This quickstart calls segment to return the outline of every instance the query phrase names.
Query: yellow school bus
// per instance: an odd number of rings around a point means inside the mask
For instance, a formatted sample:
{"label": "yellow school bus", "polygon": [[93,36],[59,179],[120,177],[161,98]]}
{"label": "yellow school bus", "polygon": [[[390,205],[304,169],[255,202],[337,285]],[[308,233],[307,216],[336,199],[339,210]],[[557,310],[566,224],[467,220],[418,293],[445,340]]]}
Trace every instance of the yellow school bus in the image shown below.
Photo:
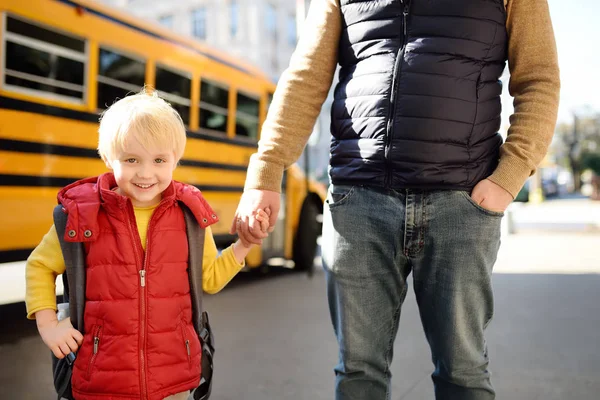
{"label": "yellow school bus", "polygon": [[[117,99],[138,91],[145,85],[153,87],[180,112],[187,129],[188,140],[186,150],[173,178],[199,187],[220,218],[220,222],[212,228],[218,246],[224,248],[235,240],[228,231],[243,189],[249,157],[256,149],[260,131],[275,87],[274,83],[256,67],[200,43],[90,1],[78,0],[1,0],[0,5],[0,280],[0,304],[23,300],[24,261],[52,224],[52,213],[58,189],[78,179],[101,174],[106,170],[96,151],[99,114]],[[286,171],[282,192],[282,207],[275,230],[261,248],[255,248],[246,260],[249,267],[264,265],[269,260],[294,260],[297,268],[308,268],[313,262],[325,187],[307,179],[296,165]]]}

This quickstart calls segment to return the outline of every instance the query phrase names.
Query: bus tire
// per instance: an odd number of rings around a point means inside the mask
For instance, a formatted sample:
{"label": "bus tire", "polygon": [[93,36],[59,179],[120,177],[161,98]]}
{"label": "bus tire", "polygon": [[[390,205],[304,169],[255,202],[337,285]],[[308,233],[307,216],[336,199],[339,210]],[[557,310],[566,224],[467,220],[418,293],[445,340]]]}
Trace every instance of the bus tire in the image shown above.
{"label": "bus tire", "polygon": [[317,248],[317,239],[320,234],[321,224],[317,221],[317,217],[321,212],[317,205],[312,201],[306,199],[302,207],[297,231],[294,242],[293,257],[296,270],[311,272],[314,267],[314,260]]}

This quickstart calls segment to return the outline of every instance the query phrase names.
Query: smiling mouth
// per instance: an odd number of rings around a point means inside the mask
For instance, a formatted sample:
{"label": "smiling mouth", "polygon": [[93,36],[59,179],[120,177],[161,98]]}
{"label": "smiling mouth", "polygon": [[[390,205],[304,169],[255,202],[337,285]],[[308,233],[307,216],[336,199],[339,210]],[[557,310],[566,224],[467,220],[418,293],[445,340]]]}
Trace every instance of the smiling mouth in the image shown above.
{"label": "smiling mouth", "polygon": [[148,189],[155,185],[156,184],[149,184],[145,185],[139,184],[134,183],[135,186],[140,188],[143,189]]}

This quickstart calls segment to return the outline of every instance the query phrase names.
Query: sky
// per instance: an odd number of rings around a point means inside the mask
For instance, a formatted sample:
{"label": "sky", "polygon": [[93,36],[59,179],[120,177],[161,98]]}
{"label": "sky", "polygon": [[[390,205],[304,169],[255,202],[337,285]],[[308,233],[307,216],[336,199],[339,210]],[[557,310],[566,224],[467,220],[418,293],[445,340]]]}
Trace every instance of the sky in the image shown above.
{"label": "sky", "polygon": [[[600,112],[600,42],[600,0],[548,0],[557,46],[559,60],[561,87],[558,123],[565,122],[570,124],[573,120],[573,112],[584,113],[592,111]],[[502,119],[502,125],[501,132],[505,133],[509,125],[509,116],[513,113],[512,100],[508,93],[507,75],[503,76],[504,85]]]}
{"label": "sky", "polygon": [[557,44],[561,74],[561,101],[559,109],[559,122],[568,122],[572,120],[572,113],[585,107],[589,106],[596,111],[600,111],[600,2],[596,0],[548,0]]}

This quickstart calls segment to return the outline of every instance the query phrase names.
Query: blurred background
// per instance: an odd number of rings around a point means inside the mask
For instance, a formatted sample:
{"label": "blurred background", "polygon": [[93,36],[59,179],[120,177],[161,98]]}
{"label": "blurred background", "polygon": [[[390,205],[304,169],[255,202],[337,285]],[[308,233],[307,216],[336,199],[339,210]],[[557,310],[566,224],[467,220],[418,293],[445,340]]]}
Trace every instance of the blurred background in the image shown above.
{"label": "blurred background", "polygon": [[[35,322],[25,320],[24,291],[24,261],[50,226],[57,189],[77,179],[100,174],[106,169],[95,153],[98,115],[116,99],[140,90],[145,84],[156,88],[180,113],[188,130],[188,147],[175,177],[200,188],[222,220],[214,229],[218,246],[225,247],[235,239],[226,233],[244,184],[247,161],[253,152],[277,82],[290,60],[310,4],[309,0],[0,0],[0,279],[0,399],[54,400],[49,352],[38,337]],[[561,72],[561,102],[554,140],[536,175],[529,179],[503,220],[502,244],[495,270],[495,318],[488,329],[488,344],[494,381],[499,399],[592,400],[600,399],[600,251],[600,78],[600,53],[595,50],[599,34],[600,5],[592,0],[548,1],[555,29]],[[217,341],[214,399],[332,399],[337,351],[327,307],[318,247],[322,205],[328,180],[330,92],[302,158],[286,172],[282,195],[283,208],[273,235],[247,258],[248,269],[222,292],[206,299]],[[413,296],[408,294],[394,351],[392,399],[408,400],[433,399],[430,358]],[[506,135],[513,101],[507,90],[509,74],[504,72],[502,135]]]}

